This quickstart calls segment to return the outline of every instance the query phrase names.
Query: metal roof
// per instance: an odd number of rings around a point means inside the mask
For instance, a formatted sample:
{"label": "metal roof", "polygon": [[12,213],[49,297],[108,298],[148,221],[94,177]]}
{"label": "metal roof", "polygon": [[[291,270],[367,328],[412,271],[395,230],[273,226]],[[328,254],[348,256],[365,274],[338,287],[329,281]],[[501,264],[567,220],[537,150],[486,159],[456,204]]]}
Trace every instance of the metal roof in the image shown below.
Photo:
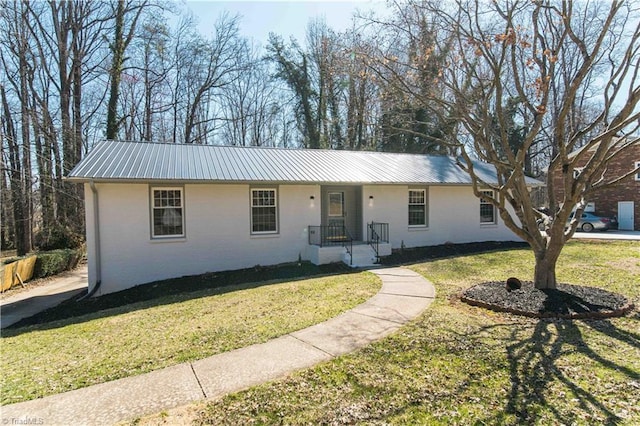
{"label": "metal roof", "polygon": [[[470,178],[456,163],[453,157],[373,152],[267,148],[137,142],[103,141],[98,143],[70,173],[67,179],[75,181],[128,181],[239,182],[337,184],[341,183],[360,184],[370,183],[393,184],[471,184]],[[495,169],[490,165],[478,162],[475,166],[476,172],[486,183],[496,183]],[[532,179],[531,184],[539,183]]]}

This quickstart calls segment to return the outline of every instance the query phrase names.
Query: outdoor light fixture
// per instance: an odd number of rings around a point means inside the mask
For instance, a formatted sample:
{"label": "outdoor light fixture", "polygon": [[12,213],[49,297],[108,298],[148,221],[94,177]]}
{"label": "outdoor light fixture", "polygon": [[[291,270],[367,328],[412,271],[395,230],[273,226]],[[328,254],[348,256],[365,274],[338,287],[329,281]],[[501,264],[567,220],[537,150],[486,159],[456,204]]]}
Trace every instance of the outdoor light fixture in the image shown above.
{"label": "outdoor light fixture", "polygon": [[375,199],[374,198],[373,195],[370,195],[369,198],[371,200]]}
{"label": "outdoor light fixture", "polygon": [[313,196],[312,194],[310,197],[310,200],[314,200],[315,198],[314,194]]}

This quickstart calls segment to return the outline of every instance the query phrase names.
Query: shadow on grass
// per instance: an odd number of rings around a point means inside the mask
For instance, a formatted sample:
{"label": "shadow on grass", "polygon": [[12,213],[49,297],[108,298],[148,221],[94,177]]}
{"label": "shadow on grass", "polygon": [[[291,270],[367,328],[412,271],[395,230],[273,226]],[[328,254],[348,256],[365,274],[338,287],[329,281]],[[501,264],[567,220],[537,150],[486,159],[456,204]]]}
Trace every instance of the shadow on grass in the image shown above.
{"label": "shadow on grass", "polygon": [[40,330],[54,329],[73,324],[77,324],[100,318],[104,318],[138,310],[176,303],[213,295],[222,294],[269,285],[339,274],[361,273],[361,271],[342,264],[333,264],[317,266],[303,261],[300,265],[296,263],[266,267],[257,266],[253,268],[232,271],[228,271],[176,278],[136,286],[129,289],[95,298],[83,300],[72,299],[30,317],[21,320],[2,330],[2,338],[15,336],[31,331],[34,327]]}
{"label": "shadow on grass", "polygon": [[530,247],[526,242],[508,241],[488,241],[482,242],[456,244],[445,244],[396,250],[391,255],[381,258],[381,263],[386,266],[395,266],[405,264],[410,264],[423,263],[432,260],[473,254],[486,253],[495,251],[516,250]]}
{"label": "shadow on grass", "polygon": [[[558,361],[567,354],[578,353],[596,362],[603,368],[623,375],[634,381],[640,380],[640,372],[604,357],[590,346],[584,338],[581,326],[587,327],[612,339],[636,348],[640,348],[640,335],[618,328],[609,320],[580,321],[560,320],[553,321],[541,320],[536,324],[530,337],[522,338],[521,333],[517,326],[511,331],[506,348],[511,383],[504,411],[495,413],[491,418],[485,420],[490,423],[505,421],[504,415],[515,415],[518,423],[534,424],[540,421],[543,414],[553,413],[555,424],[570,424],[588,422],[600,424],[615,425],[625,420],[604,403],[604,397],[611,400],[610,389],[602,388],[602,394],[594,392],[579,382],[579,379],[589,381],[589,377],[572,378],[569,369]],[[564,399],[570,399],[578,405],[582,415],[590,415],[589,419],[580,419],[575,411],[563,410],[560,402]],[[551,394],[558,383],[564,386],[566,397]],[[598,383],[591,382],[594,387]]]}
{"label": "shadow on grass", "polygon": [[[38,325],[38,329],[51,329],[123,313],[139,309],[169,304],[206,296],[290,281],[311,278],[326,275],[356,273],[360,272],[340,263],[336,263],[319,266],[306,262],[263,267],[259,266],[240,270],[219,272],[160,281],[141,285],[99,297],[81,301],[69,300],[55,307],[19,321],[2,330],[2,337],[16,336],[32,329],[25,327]],[[528,247],[527,243],[517,242],[489,242],[459,244],[448,244],[395,251],[392,255],[381,259],[382,265],[393,265],[437,259],[460,255]],[[141,306],[132,306],[141,302],[148,302]],[[204,294],[200,291],[213,290]]]}

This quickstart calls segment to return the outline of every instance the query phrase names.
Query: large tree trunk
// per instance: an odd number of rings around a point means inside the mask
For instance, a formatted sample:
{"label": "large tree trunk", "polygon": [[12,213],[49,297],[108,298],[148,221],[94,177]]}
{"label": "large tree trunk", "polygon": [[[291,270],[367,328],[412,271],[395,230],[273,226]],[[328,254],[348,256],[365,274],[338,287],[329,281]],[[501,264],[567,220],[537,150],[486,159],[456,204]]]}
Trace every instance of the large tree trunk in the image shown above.
{"label": "large tree trunk", "polygon": [[119,0],[117,6],[115,18],[115,33],[114,42],[112,46],[112,51],[113,55],[110,73],[110,92],[107,111],[107,116],[106,139],[112,140],[117,138],[118,128],[118,123],[117,111],[120,82],[122,72],[122,68],[124,60],[124,50],[125,50],[123,33],[125,8],[123,0]]}
{"label": "large tree trunk", "polygon": [[9,184],[11,191],[11,200],[13,204],[13,213],[15,244],[17,255],[22,256],[28,252],[24,239],[26,222],[24,214],[22,175],[20,156],[20,145],[16,142],[17,136],[14,124],[5,93],[4,86],[0,85],[0,99],[2,103],[4,117],[5,137],[8,146],[9,164],[11,171],[9,177]]}
{"label": "large tree trunk", "polygon": [[556,289],[557,285],[556,276],[556,265],[562,249],[563,245],[558,243],[558,239],[554,239],[545,249],[539,250],[535,250],[534,284],[536,289]]}
{"label": "large tree trunk", "polygon": [[550,256],[540,256],[536,255],[536,259],[534,277],[535,289],[556,289],[556,276],[555,272],[557,257],[553,258]]}

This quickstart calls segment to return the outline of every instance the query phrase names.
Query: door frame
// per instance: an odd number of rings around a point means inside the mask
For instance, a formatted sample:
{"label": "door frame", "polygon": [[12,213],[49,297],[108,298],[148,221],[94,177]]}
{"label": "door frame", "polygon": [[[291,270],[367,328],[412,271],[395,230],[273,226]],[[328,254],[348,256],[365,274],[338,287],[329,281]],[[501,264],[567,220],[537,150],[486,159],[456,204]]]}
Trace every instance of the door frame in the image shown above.
{"label": "door frame", "polygon": [[329,211],[330,207],[330,194],[338,193],[342,193],[342,218],[344,225],[351,235],[352,238],[357,241],[362,240],[362,188],[359,186],[350,186],[322,186],[321,191],[322,206],[321,223],[324,226],[330,225],[332,218],[337,218],[340,216],[332,216]]}
{"label": "door frame", "polygon": [[[632,201],[619,201],[618,204],[618,229],[621,230],[634,230],[635,213],[635,209],[634,202]],[[622,228],[623,224],[621,221],[622,216],[621,213],[621,206],[626,206],[630,206],[631,215],[630,228]]]}

